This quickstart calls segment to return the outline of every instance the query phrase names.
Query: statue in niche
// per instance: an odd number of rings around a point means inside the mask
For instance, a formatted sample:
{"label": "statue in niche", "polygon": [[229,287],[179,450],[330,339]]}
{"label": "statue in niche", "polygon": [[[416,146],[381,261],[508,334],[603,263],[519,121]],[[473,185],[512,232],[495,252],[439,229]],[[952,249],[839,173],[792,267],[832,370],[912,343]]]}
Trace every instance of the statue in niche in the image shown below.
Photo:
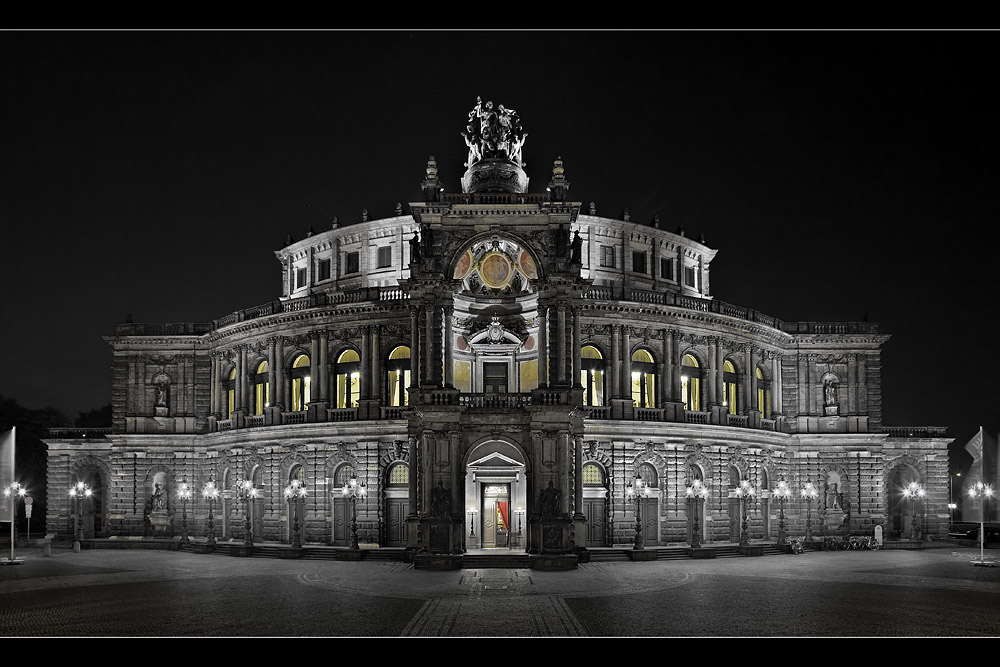
{"label": "statue in niche", "polygon": [[834,472],[830,472],[824,481],[826,502],[828,508],[835,509],[842,509],[842,504],[841,480],[839,475]]}
{"label": "statue in niche", "polygon": [[409,240],[410,248],[410,259],[411,263],[419,263],[421,258],[420,253],[420,239],[417,231],[414,231],[413,237]]}
{"label": "statue in niche", "polygon": [[824,406],[833,406],[837,404],[836,385],[832,380],[828,380],[824,385],[823,389],[824,391]]}
{"label": "statue in niche", "polygon": [[154,490],[151,499],[151,507],[152,511],[165,511],[167,508],[167,501],[166,492],[164,487],[165,485],[159,482],[154,482]]}
{"label": "statue in niche", "polygon": [[571,245],[571,263],[580,263],[582,255],[582,237],[577,229]]}
{"label": "statue in niche", "polygon": [[448,489],[443,488],[443,482],[439,482],[437,488],[433,489],[431,497],[431,516],[435,518],[447,518],[451,513],[451,495]]}
{"label": "statue in niche", "polygon": [[559,515],[560,502],[561,498],[561,493],[559,489],[554,487],[550,480],[548,486],[542,493],[541,499],[542,517],[555,517]]}

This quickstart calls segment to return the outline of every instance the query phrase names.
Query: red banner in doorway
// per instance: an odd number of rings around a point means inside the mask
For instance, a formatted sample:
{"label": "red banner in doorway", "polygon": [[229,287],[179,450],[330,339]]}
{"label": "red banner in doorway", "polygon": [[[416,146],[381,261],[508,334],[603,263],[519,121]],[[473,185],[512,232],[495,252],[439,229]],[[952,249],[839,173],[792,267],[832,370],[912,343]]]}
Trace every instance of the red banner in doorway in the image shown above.
{"label": "red banner in doorway", "polygon": [[497,506],[500,514],[504,529],[508,531],[509,521],[509,511],[508,507],[509,503],[506,501],[498,501]]}

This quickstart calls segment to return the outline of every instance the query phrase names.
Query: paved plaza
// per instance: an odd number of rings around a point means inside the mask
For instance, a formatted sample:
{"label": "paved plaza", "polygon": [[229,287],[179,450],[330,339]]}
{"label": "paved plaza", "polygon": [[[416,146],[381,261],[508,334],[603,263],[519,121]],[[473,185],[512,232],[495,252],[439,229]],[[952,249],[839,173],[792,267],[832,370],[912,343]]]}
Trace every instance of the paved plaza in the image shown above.
{"label": "paved plaza", "polygon": [[478,569],[443,572],[416,570],[408,563],[269,559],[144,550],[54,550],[49,558],[37,549],[17,549],[24,564],[0,567],[0,635],[8,637],[89,637],[118,636],[167,637],[373,637],[781,637],[792,636],[903,637],[1000,636],[1000,567],[973,567],[979,550],[947,546],[920,551],[824,552],[751,558],[590,563],[568,572],[547,572],[524,569]]}

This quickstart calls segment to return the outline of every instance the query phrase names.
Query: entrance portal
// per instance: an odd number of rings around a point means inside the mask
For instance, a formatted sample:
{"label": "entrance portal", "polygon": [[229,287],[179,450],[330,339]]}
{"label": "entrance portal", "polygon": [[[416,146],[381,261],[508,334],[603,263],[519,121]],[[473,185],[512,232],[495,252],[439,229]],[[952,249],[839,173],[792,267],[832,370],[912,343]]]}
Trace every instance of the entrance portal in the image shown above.
{"label": "entrance portal", "polygon": [[465,541],[467,549],[508,549],[522,551],[527,547],[527,527],[522,523],[525,517],[527,493],[527,471],[523,453],[515,445],[502,441],[490,441],[474,446],[470,451],[467,459],[465,484],[466,512]]}

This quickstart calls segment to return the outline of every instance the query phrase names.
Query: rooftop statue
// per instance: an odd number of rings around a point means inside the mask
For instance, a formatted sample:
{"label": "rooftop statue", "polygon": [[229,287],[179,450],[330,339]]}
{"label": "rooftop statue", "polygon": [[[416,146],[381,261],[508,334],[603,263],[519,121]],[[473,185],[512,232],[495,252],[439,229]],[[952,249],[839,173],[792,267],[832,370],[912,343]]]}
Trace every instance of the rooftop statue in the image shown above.
{"label": "rooftop statue", "polygon": [[462,133],[469,151],[466,167],[471,167],[483,159],[490,158],[499,158],[507,160],[520,167],[525,165],[521,159],[521,151],[527,135],[523,130],[517,111],[499,105],[495,110],[492,101],[482,102],[481,97],[477,97],[477,104],[469,113],[465,132]]}

